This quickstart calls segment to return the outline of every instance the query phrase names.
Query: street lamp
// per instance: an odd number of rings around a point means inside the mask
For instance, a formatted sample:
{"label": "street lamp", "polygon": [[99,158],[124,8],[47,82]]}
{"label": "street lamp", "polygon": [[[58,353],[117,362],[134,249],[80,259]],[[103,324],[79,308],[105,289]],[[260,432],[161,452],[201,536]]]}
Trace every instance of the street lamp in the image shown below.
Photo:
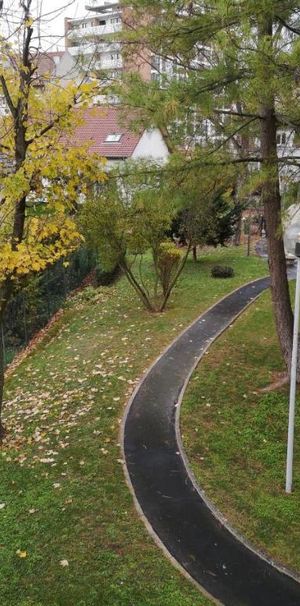
{"label": "street lamp", "polygon": [[293,338],[293,343],[291,364],[290,381],[289,413],[288,436],[286,470],[286,485],[285,489],[287,493],[292,493],[293,460],[294,438],[295,410],[296,389],[297,371],[298,340],[299,326],[300,296],[300,224],[296,223],[289,226],[285,232],[284,239],[285,250],[289,258],[297,258],[296,290],[295,295]]}

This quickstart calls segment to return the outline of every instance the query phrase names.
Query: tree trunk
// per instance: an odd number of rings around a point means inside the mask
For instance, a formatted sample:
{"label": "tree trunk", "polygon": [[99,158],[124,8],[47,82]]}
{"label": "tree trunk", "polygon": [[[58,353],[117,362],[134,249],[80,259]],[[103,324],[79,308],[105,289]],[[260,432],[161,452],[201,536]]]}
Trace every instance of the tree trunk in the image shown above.
{"label": "tree trunk", "polygon": [[265,50],[262,54],[262,68],[261,77],[265,83],[262,89],[263,100],[261,106],[260,135],[262,167],[265,174],[265,179],[262,189],[262,199],[264,206],[264,213],[266,221],[269,267],[270,271],[272,300],[273,305],[276,328],[283,357],[288,369],[290,369],[293,335],[293,318],[287,277],[285,253],[282,235],[281,208],[281,197],[280,193],[277,146],[276,138],[277,132],[277,123],[275,109],[275,100],[272,91],[272,79],[273,49],[272,45],[273,35],[273,13],[266,14],[262,13],[259,25],[259,40]]}
{"label": "tree trunk", "polygon": [[286,262],[282,234],[281,209],[281,199],[279,185],[278,163],[276,139],[276,120],[274,102],[262,108],[263,121],[261,119],[261,150],[263,167],[267,174],[263,187],[262,193],[266,223],[269,265],[271,281],[271,289],[276,328],[282,353],[286,364],[289,370],[292,350],[293,328],[293,317],[290,299],[286,268]]}
{"label": "tree trunk", "polygon": [[241,242],[242,223],[242,217],[240,216],[239,218],[236,226],[233,240],[234,246],[240,246]]}
{"label": "tree trunk", "polygon": [[166,292],[162,303],[159,309],[160,313],[164,311],[169,298],[172,291],[180,275],[183,270],[187,260],[190,250],[190,245],[188,245],[186,253],[183,258],[173,278],[170,283]]}
{"label": "tree trunk", "polygon": [[129,282],[136,292],[146,309],[151,312],[156,311],[155,307],[152,304],[147,294],[135,278],[133,274],[125,261],[121,261],[123,262],[119,262],[119,266],[124,273]]}
{"label": "tree trunk", "polygon": [[197,247],[195,244],[192,248],[193,260],[195,262],[197,262]]}

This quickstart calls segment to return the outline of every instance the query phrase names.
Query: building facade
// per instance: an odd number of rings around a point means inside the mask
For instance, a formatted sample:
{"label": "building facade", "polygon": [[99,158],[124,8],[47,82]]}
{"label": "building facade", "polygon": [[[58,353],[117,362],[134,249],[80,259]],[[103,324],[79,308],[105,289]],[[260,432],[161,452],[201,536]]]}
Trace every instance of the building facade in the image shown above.
{"label": "building facade", "polygon": [[91,0],[86,7],[87,13],[85,17],[74,19],[65,18],[65,46],[69,53],[80,62],[85,70],[93,73],[101,80],[106,81],[117,80],[121,78],[123,71],[138,70],[146,81],[151,78],[151,65],[146,56],[133,61],[127,61],[122,50],[122,43],[118,39],[118,35],[130,20],[130,10],[123,7],[118,0]]}
{"label": "building facade", "polygon": [[123,72],[137,71],[145,81],[154,80],[160,80],[162,74],[171,77],[175,71],[172,61],[153,55],[146,48],[140,48],[134,57],[127,58],[118,35],[127,27],[137,26],[133,21],[133,14],[130,7],[124,7],[119,0],[90,0],[89,4],[85,7],[87,12],[84,17],[75,19],[65,18],[65,48],[74,58],[79,59],[87,71],[91,71],[104,81],[117,80],[121,78]]}

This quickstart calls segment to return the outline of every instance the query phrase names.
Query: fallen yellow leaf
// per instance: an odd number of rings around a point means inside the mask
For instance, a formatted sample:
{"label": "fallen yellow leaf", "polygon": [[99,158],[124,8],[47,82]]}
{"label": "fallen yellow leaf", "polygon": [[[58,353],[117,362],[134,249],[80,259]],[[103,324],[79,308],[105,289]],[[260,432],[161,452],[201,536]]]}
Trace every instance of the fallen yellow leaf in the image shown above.
{"label": "fallen yellow leaf", "polygon": [[25,550],[23,551],[19,549],[16,551],[16,555],[17,555],[21,558],[26,558],[27,556],[27,551]]}

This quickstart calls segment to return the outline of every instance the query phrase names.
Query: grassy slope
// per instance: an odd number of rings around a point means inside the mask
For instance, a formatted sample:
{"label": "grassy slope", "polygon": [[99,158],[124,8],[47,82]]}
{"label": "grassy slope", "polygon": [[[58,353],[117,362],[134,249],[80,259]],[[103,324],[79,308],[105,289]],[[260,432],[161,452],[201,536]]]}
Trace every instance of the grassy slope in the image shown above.
{"label": "grassy slope", "polygon": [[[52,330],[47,340],[25,361],[8,381],[6,393],[6,419],[11,438],[0,456],[0,502],[1,538],[0,549],[1,557],[0,580],[1,606],[206,606],[210,603],[202,596],[175,570],[148,536],[135,511],[130,494],[124,480],[119,443],[119,425],[126,402],[135,382],[151,362],[182,328],[215,300],[241,283],[265,273],[267,267],[259,259],[243,257],[243,251],[222,250],[202,259],[196,266],[190,261],[171,300],[171,308],[164,315],[150,315],[140,308],[124,279],[110,289],[101,289],[87,300],[88,290],[72,301],[64,316]],[[217,262],[231,263],[235,268],[237,277],[227,280],[213,280],[209,275],[211,265]],[[69,565],[64,567],[59,563],[67,559]]]}
{"label": "grassy slope", "polygon": [[270,384],[283,369],[274,328],[269,294],[265,293],[242,316],[213,346],[194,374],[184,399],[181,418],[181,424],[186,451],[198,481],[222,512],[235,527],[240,529],[251,541],[280,561],[300,572],[300,451],[299,438],[300,424],[298,415],[295,442],[294,492],[290,497],[284,493],[286,445],[288,414],[288,387],[268,393],[260,393],[260,389]]}

